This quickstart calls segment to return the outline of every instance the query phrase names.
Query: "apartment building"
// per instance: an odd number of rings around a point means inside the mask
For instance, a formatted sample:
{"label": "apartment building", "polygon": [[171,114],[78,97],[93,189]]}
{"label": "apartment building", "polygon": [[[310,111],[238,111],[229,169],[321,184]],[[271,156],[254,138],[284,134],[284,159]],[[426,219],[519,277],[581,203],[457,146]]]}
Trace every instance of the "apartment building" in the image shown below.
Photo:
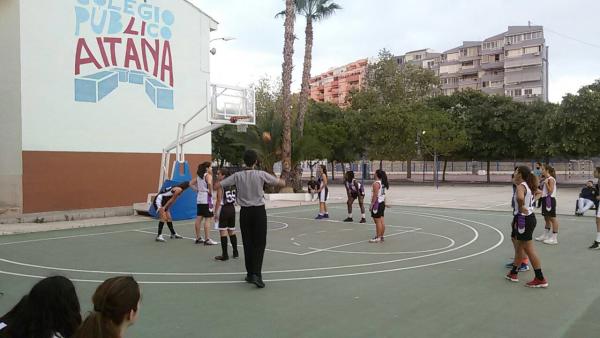
{"label": "apartment building", "polygon": [[447,95],[459,90],[472,89],[479,90],[492,95],[505,95],[513,97],[516,101],[527,102],[537,100],[548,101],[548,49],[545,45],[545,41],[542,26],[509,26],[507,31],[480,41],[465,41],[459,46],[441,53],[436,53],[430,49],[424,49],[410,52],[396,58],[400,66],[409,63],[433,70],[440,78],[442,92]]}
{"label": "apartment building", "polygon": [[404,55],[396,57],[396,60],[400,66],[404,65],[409,64],[432,70],[433,70],[436,75],[439,75],[439,67],[441,59],[441,53],[436,52],[431,49],[422,49],[418,50],[409,52]]}
{"label": "apartment building", "polygon": [[310,97],[314,100],[320,102],[328,102],[333,103],[339,106],[344,107],[348,105],[347,99],[351,90],[356,89],[360,89],[364,84],[368,63],[368,59],[361,59],[340,67],[333,68],[322,74],[315,76],[310,79]]}

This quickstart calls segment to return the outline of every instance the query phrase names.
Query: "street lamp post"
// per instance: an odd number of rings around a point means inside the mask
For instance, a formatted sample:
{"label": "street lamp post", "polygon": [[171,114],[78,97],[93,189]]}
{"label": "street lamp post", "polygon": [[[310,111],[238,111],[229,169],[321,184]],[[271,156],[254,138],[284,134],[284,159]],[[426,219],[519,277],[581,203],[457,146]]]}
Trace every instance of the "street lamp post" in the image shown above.
{"label": "street lamp post", "polygon": [[[219,38],[214,38],[209,40],[209,44],[215,41],[221,40],[224,41],[230,41],[236,39],[233,37],[217,37]],[[209,51],[212,55],[215,55],[216,53],[216,48],[212,47]]]}
{"label": "street lamp post", "polygon": [[[434,137],[433,142],[433,157],[434,161],[433,166],[433,178],[436,189],[439,189],[438,167],[438,158],[436,146],[436,141]],[[425,144],[419,136],[423,136],[427,133],[424,129],[421,133],[421,135],[417,135],[418,137],[417,143],[418,142],[422,142],[423,145],[427,151],[427,152],[431,153],[427,148]],[[423,177],[424,175],[424,170],[423,172]]]}

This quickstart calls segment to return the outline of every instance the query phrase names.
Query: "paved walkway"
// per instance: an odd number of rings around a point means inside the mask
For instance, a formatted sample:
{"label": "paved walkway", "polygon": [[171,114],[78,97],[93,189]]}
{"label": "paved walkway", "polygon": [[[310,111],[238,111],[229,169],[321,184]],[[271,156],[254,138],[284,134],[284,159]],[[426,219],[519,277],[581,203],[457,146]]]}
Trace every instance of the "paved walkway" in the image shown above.
{"label": "paved walkway", "polygon": [[[510,185],[503,186],[497,185],[484,186],[480,185],[448,185],[440,186],[438,190],[434,186],[392,185],[387,192],[386,203],[391,206],[395,205],[440,208],[503,211],[510,212],[510,203],[512,196],[512,189]],[[112,217],[96,218],[83,220],[40,223],[0,224],[0,235],[67,229],[115,224],[121,224],[148,221],[147,216],[120,216]],[[576,200],[581,188],[559,188],[557,199],[557,213],[563,215],[573,215]],[[315,214],[318,210],[317,202],[279,201],[267,201],[266,205],[268,209],[305,205],[315,205]],[[332,185],[330,189],[330,203],[345,203],[347,198],[343,185]],[[367,188],[367,201],[369,201],[370,192]],[[587,217],[593,217],[593,212],[588,212]],[[357,202],[354,208],[358,208]]]}

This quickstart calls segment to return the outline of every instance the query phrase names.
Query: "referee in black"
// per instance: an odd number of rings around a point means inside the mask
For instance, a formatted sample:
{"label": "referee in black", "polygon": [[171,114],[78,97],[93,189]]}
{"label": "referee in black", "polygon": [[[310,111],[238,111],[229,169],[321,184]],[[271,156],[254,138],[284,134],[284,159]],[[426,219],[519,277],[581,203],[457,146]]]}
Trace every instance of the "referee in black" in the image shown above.
{"label": "referee in black", "polygon": [[266,245],[267,227],[267,217],[265,207],[263,184],[280,186],[284,186],[285,182],[270,174],[264,171],[255,169],[258,159],[257,153],[253,150],[246,150],[243,157],[244,162],[247,169],[233,174],[214,185],[217,189],[221,186],[230,186],[235,185],[237,189],[237,203],[241,206],[240,217],[240,226],[242,235],[246,272],[247,270],[246,282],[255,284],[259,288],[264,288],[265,285],[262,279],[262,264]]}

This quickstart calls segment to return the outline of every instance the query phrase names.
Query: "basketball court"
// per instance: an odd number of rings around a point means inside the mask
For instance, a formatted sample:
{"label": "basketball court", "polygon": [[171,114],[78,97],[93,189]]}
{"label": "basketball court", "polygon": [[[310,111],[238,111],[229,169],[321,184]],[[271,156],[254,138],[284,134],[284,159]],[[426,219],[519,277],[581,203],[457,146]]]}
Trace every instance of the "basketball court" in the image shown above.
{"label": "basketball court", "polygon": [[[316,209],[314,205],[269,210],[268,241],[263,270],[266,289],[259,289],[243,281],[245,274],[243,256],[223,263],[212,259],[221,251],[220,246],[193,245],[193,221],[175,222],[177,231],[187,238],[159,243],[154,241],[157,222],[151,220],[135,223],[0,237],[0,292],[0,312],[6,312],[40,278],[59,273],[75,281],[84,311],[89,310],[91,294],[100,282],[114,275],[131,274],[142,284],[143,296],[140,320],[128,333],[129,337],[363,337],[369,336],[452,337],[462,336],[479,337],[527,336],[558,337],[595,337],[599,328],[595,316],[600,309],[597,262],[598,252],[587,249],[593,220],[588,218],[561,217],[562,230],[558,247],[536,244],[550,285],[548,289],[528,289],[523,284],[533,278],[533,271],[519,274],[520,283],[506,282],[504,265],[512,256],[512,247],[507,237],[510,214],[502,212],[395,206],[386,210],[386,234],[384,244],[367,243],[374,231],[373,224],[346,223],[338,221],[346,217],[345,204],[330,205],[330,220],[314,220]],[[354,219],[359,219],[356,208]]]}

